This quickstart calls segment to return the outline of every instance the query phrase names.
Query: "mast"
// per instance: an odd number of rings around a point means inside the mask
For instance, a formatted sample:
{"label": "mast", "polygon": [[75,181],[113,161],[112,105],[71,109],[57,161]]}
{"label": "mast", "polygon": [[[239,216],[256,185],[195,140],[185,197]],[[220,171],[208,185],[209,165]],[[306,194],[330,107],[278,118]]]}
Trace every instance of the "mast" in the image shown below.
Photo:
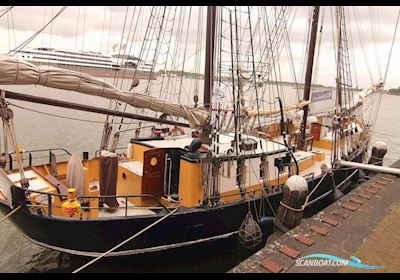
{"label": "mast", "polygon": [[[214,51],[215,41],[215,32],[216,10],[216,6],[207,6],[207,24],[206,29],[205,64],[204,90],[204,96],[203,98],[204,108],[208,109],[211,116],[211,97],[213,90]],[[210,136],[211,130],[211,125],[210,121],[203,125],[201,136],[201,141],[204,143],[211,144],[211,140]]]}
{"label": "mast", "polygon": [[[310,95],[312,76],[315,49],[316,41],[320,6],[314,6],[314,9],[312,21],[311,34],[309,44],[309,49],[307,65],[306,73],[305,78],[305,83],[303,96],[303,100],[307,102],[310,98]],[[307,116],[308,118],[309,105],[305,105],[303,109],[304,113],[303,117],[303,121],[299,146],[298,148],[302,150],[306,149],[306,144],[305,142],[306,134]]]}
{"label": "mast", "polygon": [[216,6],[207,6],[207,16],[206,39],[206,44],[205,67],[204,90],[204,108],[211,108],[211,97],[213,85],[213,74],[214,67],[213,69],[214,61],[215,26],[216,10]]}
{"label": "mast", "polygon": [[337,21],[338,44],[337,49],[337,67],[336,88],[336,92],[337,96],[336,100],[337,104],[336,104],[338,109],[341,110],[342,106],[342,101],[341,80],[342,80],[341,73],[341,66],[342,61],[341,57],[342,53],[342,17],[341,8],[340,6],[336,9],[338,9]]}

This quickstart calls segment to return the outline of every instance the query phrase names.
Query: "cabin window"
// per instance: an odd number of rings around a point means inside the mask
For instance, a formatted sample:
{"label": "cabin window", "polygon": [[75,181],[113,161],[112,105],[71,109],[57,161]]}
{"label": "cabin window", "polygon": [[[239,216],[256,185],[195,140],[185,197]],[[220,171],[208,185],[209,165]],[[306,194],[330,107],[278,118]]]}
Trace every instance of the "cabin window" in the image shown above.
{"label": "cabin window", "polygon": [[156,166],[158,161],[157,162],[157,158],[156,157],[152,157],[154,158],[151,158],[150,163],[151,166]]}

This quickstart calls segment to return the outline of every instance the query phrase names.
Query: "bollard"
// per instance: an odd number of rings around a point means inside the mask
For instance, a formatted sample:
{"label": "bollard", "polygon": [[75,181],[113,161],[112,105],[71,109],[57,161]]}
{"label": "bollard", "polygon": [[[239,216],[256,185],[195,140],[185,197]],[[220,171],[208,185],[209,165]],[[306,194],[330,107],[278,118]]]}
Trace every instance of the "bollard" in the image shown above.
{"label": "bollard", "polygon": [[292,175],[286,182],[283,188],[283,195],[282,199],[281,204],[278,208],[277,213],[277,217],[283,225],[289,229],[291,229],[299,225],[302,219],[303,215],[303,206],[305,202],[308,191],[308,184],[304,177],[297,175]]}
{"label": "bollard", "polygon": [[[384,156],[387,152],[387,146],[385,142],[380,141],[375,143],[374,144],[372,147],[372,154],[368,162],[368,164],[372,164],[380,166],[384,165],[383,164],[383,160]],[[366,173],[369,175],[376,174],[376,172],[374,171],[370,171],[370,170]]]}

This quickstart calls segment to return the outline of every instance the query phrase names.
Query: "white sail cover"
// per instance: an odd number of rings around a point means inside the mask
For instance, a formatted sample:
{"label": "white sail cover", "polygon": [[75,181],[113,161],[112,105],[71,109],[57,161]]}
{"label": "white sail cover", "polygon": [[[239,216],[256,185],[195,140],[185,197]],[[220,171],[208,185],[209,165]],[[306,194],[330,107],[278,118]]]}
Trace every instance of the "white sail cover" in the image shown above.
{"label": "white sail cover", "polygon": [[0,55],[0,85],[39,85],[47,87],[72,91],[76,91],[82,93],[121,101],[138,108],[146,108],[157,112],[161,112],[172,116],[181,117],[187,120],[191,128],[200,128],[205,124],[209,116],[208,110],[201,108],[191,108],[184,105],[172,103],[152,97],[147,95],[120,91],[112,85],[97,78],[87,74],[79,72],[45,65],[40,66],[5,55]]}

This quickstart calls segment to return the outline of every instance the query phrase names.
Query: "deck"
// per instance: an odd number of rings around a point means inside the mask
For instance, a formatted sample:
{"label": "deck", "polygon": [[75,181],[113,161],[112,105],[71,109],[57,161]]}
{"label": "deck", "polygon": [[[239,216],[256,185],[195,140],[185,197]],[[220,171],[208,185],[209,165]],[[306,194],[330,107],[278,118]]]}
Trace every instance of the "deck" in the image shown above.
{"label": "deck", "polygon": [[[400,178],[392,175],[382,174],[377,174],[370,180],[362,184],[356,189],[352,191],[309,219],[304,219],[299,226],[284,234],[274,234],[265,247],[229,271],[231,273],[241,273],[246,272],[255,273],[332,272],[400,272]],[[383,267],[374,269],[356,268],[348,265],[336,266],[299,266],[299,259],[310,254],[330,254],[354,262],[350,257],[354,256],[360,260],[362,264]],[[400,169],[400,159],[392,166]],[[316,260],[323,260],[320,258],[312,258]]]}

